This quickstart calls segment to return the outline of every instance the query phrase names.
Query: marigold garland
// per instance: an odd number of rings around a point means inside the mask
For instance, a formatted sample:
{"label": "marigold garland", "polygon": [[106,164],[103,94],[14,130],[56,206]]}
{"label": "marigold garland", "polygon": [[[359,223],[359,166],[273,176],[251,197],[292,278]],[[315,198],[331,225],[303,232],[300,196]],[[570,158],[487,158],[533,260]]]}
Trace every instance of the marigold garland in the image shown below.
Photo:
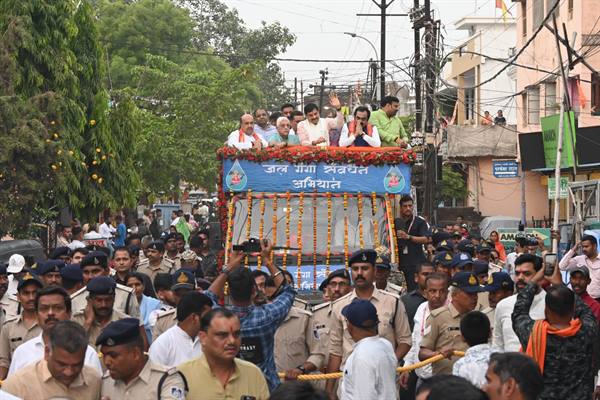
{"label": "marigold garland", "polygon": [[348,193],[344,192],[343,196],[344,218],[344,251],[345,265],[346,271],[349,267],[349,263],[348,234]]}
{"label": "marigold garland", "polygon": [[[263,238],[264,230],[264,225],[265,203],[265,199],[263,196],[260,200],[260,216],[259,233],[259,237],[262,241]],[[261,270],[262,260],[260,253],[257,258],[257,266],[258,270]]]}
{"label": "marigold garland", "polygon": [[371,195],[372,218],[373,228],[373,240],[374,248],[376,248],[380,246],[379,238],[378,233],[378,222],[376,217],[377,211],[377,196],[375,192],[372,192]]}
{"label": "marigold garland", "polygon": [[317,290],[317,196],[316,191],[313,194],[312,204],[313,206],[313,279],[313,290]]}
{"label": "marigold garland", "polygon": [[302,238],[302,232],[304,205],[304,193],[301,192],[299,197],[298,208],[298,224],[297,245],[298,249],[297,256],[297,280],[296,284],[298,289],[301,288],[301,277],[302,255],[302,245],[303,247]]}
{"label": "marigold garland", "polygon": [[357,203],[358,219],[359,239],[359,243],[360,249],[364,249],[363,225],[363,206],[362,201],[363,201],[361,192],[358,192],[357,197]]}
{"label": "marigold garland", "polygon": [[226,258],[230,251],[232,241],[233,229],[232,231],[233,219],[233,212],[234,196],[232,195],[228,201],[227,212],[227,232],[225,248],[225,252]]}
{"label": "marigold garland", "polygon": [[329,276],[330,270],[331,243],[331,234],[332,212],[332,205],[331,192],[326,192],[327,200],[327,217],[328,215],[327,224],[327,239],[326,260],[325,264],[326,268],[326,277]]}
{"label": "marigold garland", "polygon": [[[246,240],[247,242],[250,238],[251,234],[252,212],[252,190],[248,190],[247,193],[247,206],[248,212],[247,210]],[[249,266],[249,257],[247,254],[244,259],[244,265],[247,269]]]}
{"label": "marigold garland", "polygon": [[233,147],[224,147],[217,150],[217,156],[219,160],[226,159],[239,159],[258,162],[270,160],[276,161],[289,162],[294,164],[299,163],[317,162],[353,164],[361,166],[395,164],[401,163],[412,164],[416,159],[416,153],[411,149],[403,149],[399,147],[376,149],[371,148],[367,151],[353,150],[338,148],[324,148],[301,146],[279,148],[273,147],[264,148],[260,150],[253,149],[247,150],[239,150]]}
{"label": "marigold garland", "polygon": [[[291,208],[291,200],[290,202],[291,196],[289,190],[286,194],[286,215],[285,232],[286,242],[285,246],[289,248],[290,246],[290,230]],[[283,270],[287,270],[287,260],[288,250],[285,250],[283,254],[282,265]]]}
{"label": "marigold garland", "polygon": [[[276,246],[277,240],[277,226],[278,220],[277,216],[278,204],[278,198],[275,196],[273,199],[272,210],[273,208],[272,227],[272,238],[273,246]],[[271,257],[270,261],[273,265],[274,257],[274,252],[271,252]]]}
{"label": "marigold garland", "polygon": [[393,245],[394,251],[393,255],[395,256],[395,260],[391,261],[394,262],[399,263],[399,256],[397,243],[393,212],[391,206],[390,195],[386,193],[385,198],[385,211],[388,217],[390,232],[391,230],[390,243],[390,249]]}

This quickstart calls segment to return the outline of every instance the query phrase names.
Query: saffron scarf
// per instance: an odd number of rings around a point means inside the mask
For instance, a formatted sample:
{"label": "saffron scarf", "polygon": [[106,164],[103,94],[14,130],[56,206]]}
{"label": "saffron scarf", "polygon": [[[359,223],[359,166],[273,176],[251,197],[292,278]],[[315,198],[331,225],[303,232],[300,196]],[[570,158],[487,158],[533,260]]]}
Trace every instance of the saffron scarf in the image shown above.
{"label": "saffron scarf", "polygon": [[543,374],[545,357],[547,342],[547,335],[549,334],[564,337],[571,337],[577,334],[581,328],[582,325],[580,319],[572,319],[568,328],[560,329],[556,329],[545,320],[539,320],[535,321],[528,343],[525,353],[536,361],[540,368],[541,373]]}
{"label": "saffron scarf", "polygon": [[[239,140],[238,138],[239,143],[244,143],[245,141],[245,137],[247,136],[243,130],[241,128],[239,131]],[[256,133],[254,131],[251,136],[256,140],[254,141],[260,141],[260,139]]]}
{"label": "saffron scarf", "polygon": [[[356,122],[355,120],[348,122],[348,129],[351,134],[354,134],[356,130]],[[367,124],[367,129],[366,134],[371,137],[372,137],[373,133],[373,127],[371,124]]]}

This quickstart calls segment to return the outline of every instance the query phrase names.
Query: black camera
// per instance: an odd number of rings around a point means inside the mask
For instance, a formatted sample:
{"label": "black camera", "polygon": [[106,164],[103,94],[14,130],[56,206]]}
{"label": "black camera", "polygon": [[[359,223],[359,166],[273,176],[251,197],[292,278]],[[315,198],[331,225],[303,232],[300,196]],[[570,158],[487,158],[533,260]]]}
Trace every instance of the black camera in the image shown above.
{"label": "black camera", "polygon": [[261,251],[260,239],[256,238],[250,238],[249,240],[244,242],[241,244],[237,245],[233,245],[233,250],[236,251],[241,251],[245,253],[257,253]]}

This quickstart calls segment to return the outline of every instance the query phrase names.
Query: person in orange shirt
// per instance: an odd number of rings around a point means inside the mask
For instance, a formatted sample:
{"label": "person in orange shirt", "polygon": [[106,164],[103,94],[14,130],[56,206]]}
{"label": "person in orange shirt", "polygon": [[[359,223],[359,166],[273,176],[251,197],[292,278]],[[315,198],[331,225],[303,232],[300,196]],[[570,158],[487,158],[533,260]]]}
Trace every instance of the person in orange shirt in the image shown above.
{"label": "person in orange shirt", "polygon": [[500,261],[505,262],[506,260],[506,251],[502,243],[501,243],[499,239],[499,235],[497,231],[492,231],[490,234],[489,239],[493,244],[495,249],[498,253]]}
{"label": "person in orange shirt", "polygon": [[490,111],[484,111],[484,116],[483,116],[481,121],[481,125],[485,125],[490,126],[493,124],[493,120],[489,112]]}

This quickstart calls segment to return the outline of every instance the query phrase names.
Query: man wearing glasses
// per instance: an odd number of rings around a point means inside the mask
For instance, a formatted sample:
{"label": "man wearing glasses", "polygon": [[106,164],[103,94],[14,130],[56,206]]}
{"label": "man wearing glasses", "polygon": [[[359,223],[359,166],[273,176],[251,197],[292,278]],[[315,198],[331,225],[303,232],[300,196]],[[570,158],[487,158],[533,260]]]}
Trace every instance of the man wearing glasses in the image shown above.
{"label": "man wearing glasses", "polygon": [[343,126],[340,136],[339,145],[341,147],[350,147],[354,146],[359,147],[381,147],[381,142],[378,131],[376,126],[368,123],[370,116],[370,111],[367,107],[359,106],[354,110],[354,119]]}

